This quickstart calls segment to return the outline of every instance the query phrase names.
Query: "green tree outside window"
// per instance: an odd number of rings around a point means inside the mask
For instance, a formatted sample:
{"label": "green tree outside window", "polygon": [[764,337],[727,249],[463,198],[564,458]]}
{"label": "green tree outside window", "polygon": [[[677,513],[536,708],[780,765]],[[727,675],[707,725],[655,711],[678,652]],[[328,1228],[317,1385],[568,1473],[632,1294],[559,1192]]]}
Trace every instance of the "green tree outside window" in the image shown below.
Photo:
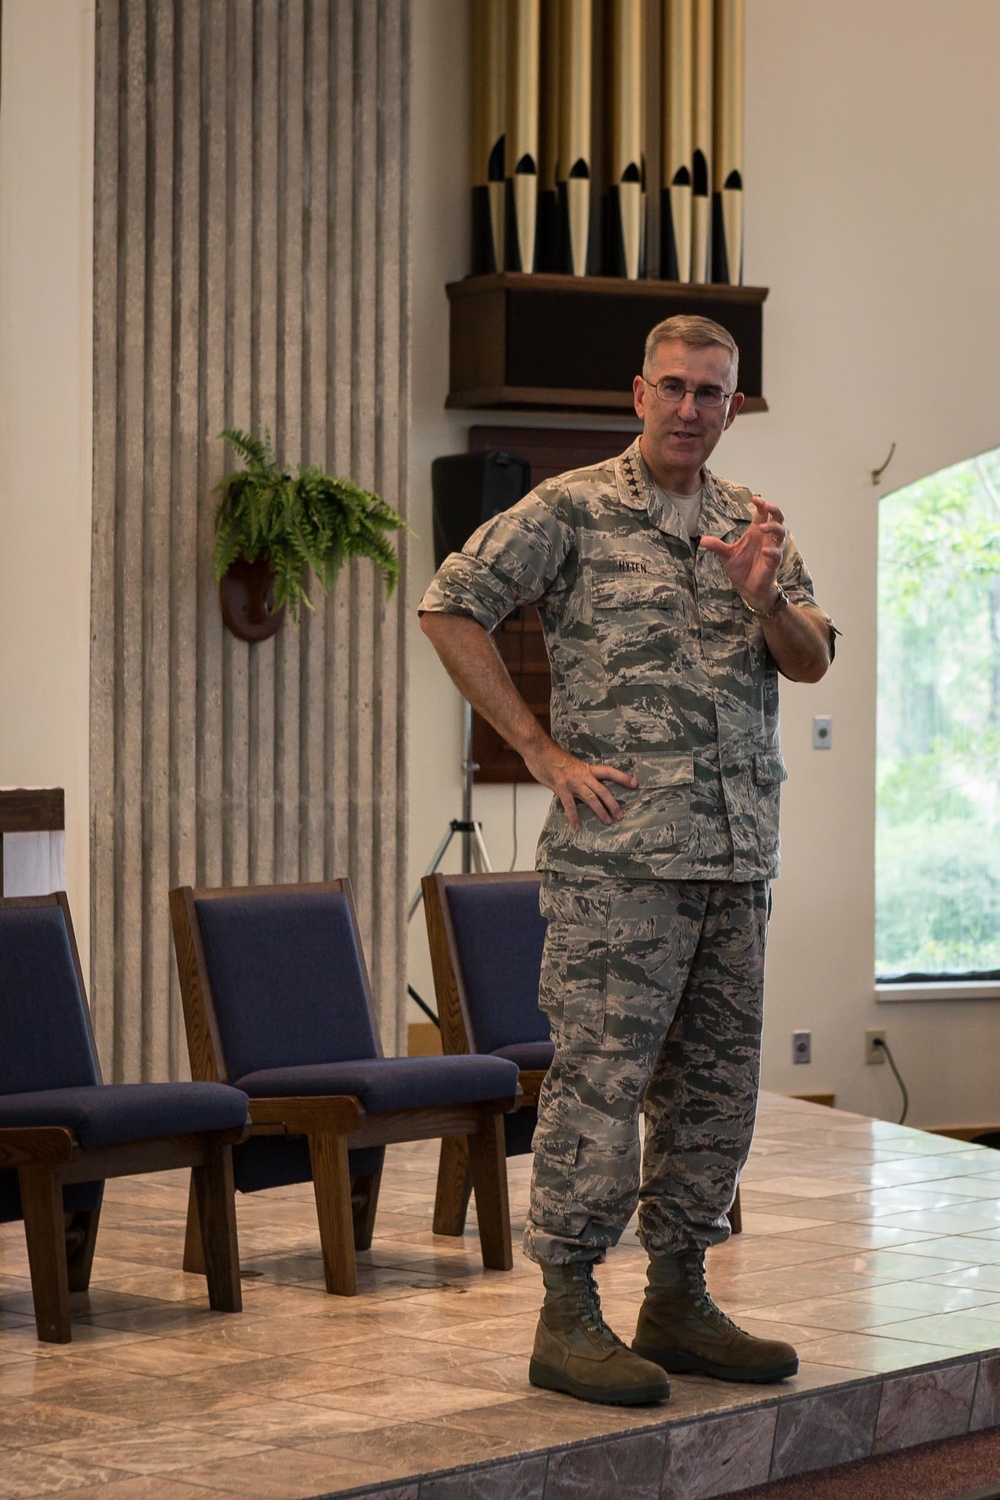
{"label": "green tree outside window", "polygon": [[882,499],[879,519],[876,888],[876,973],[879,980],[1000,977],[1000,451],[996,449],[919,481]]}

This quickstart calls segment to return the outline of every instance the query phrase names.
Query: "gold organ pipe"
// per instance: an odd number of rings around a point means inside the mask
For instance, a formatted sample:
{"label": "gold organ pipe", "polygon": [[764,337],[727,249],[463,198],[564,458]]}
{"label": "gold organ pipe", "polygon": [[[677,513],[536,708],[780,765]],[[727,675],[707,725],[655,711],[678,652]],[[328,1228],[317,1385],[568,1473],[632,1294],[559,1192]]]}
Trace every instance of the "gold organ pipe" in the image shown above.
{"label": "gold organ pipe", "polygon": [[[540,107],[539,141],[539,185],[542,192],[555,191],[559,150],[560,83],[563,67],[561,52],[561,0],[541,0]],[[568,7],[572,5],[572,0],[567,0]]]}
{"label": "gold organ pipe", "polygon": [[743,239],[744,97],[745,0],[715,0],[715,82],[713,184],[713,281],[737,284],[742,283]]}
{"label": "gold organ pipe", "polygon": [[591,195],[592,30],[592,0],[563,0],[561,19],[561,43],[562,59],[560,112],[559,191],[563,244],[565,248],[565,268],[575,275],[586,274],[590,232]]}
{"label": "gold organ pipe", "polygon": [[691,281],[698,283],[709,281],[711,274],[711,221],[713,108],[713,0],[694,0],[694,51],[692,129],[692,240]]}
{"label": "gold organ pipe", "polygon": [[541,271],[563,271],[560,238],[558,192],[558,158],[559,154],[561,79],[564,67],[561,45],[561,14],[564,5],[571,5],[573,0],[541,0],[541,19],[539,161],[538,217],[536,239],[536,268]]}
{"label": "gold organ pipe", "polygon": [[694,39],[694,0],[662,0],[661,13],[662,55],[661,118],[662,136],[661,159],[661,278],[688,282],[691,278],[692,240],[692,150]]}
{"label": "gold organ pipe", "polygon": [[473,64],[472,83],[473,272],[498,271],[504,267],[505,166],[506,62],[506,0],[473,0],[472,19]]}
{"label": "gold organ pipe", "polygon": [[508,90],[506,173],[507,179],[507,268],[531,272],[534,268],[538,180],[538,111],[540,32],[540,0],[508,0]]}
{"label": "gold organ pipe", "polygon": [[610,171],[612,224],[617,217],[621,240],[622,267],[627,278],[634,279],[641,274],[644,246],[644,195],[643,172],[644,148],[645,0],[611,0],[611,152]]}

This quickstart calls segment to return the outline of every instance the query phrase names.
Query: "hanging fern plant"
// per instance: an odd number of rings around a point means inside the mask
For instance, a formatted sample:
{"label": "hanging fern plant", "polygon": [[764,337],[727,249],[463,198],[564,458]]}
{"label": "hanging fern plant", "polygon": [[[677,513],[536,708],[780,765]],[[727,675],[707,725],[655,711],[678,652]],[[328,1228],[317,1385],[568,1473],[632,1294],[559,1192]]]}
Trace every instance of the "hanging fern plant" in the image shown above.
{"label": "hanging fern plant", "polygon": [[221,496],[215,518],[214,573],[220,582],[236,559],[265,559],[274,575],[273,604],[276,611],[286,604],[293,619],[297,619],[300,603],[312,609],[307,590],[307,574],[311,569],[325,592],[329,592],[342,565],[352,557],[368,557],[384,575],[387,598],[391,596],[399,577],[399,559],[386,534],[408,528],[402,516],[375,494],[347,479],[325,475],[317,466],[300,466],[294,476],[281,468],[274,457],[269,433],[261,440],[239,429],[227,429],[220,435],[242,457],[245,467],[227,476],[215,487]]}

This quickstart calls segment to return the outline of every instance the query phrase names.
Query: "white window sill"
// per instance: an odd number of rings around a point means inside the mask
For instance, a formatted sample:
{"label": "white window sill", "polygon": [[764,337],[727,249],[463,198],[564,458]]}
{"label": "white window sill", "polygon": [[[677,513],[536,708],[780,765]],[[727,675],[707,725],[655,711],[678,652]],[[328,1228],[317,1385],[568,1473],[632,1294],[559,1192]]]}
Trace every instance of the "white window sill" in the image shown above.
{"label": "white window sill", "polygon": [[875,998],[878,1003],[953,1000],[991,1000],[1000,999],[1000,982],[995,980],[977,981],[952,980],[914,983],[877,983],[875,987]]}

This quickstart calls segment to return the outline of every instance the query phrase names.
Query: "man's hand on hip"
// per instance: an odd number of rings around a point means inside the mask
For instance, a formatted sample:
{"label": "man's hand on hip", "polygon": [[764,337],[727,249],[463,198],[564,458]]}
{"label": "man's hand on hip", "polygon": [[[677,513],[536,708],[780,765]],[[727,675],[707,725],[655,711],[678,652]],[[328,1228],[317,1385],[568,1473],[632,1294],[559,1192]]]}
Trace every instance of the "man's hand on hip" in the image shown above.
{"label": "man's hand on hip", "polygon": [[444,612],[425,612],[421,617],[421,627],[434,646],[453,681],[474,708],[520,754],[532,776],[559,797],[571,826],[578,830],[581,825],[576,801],[585,802],[605,825],[623,817],[621,807],[603,782],[610,781],[631,789],[638,785],[634,777],[613,767],[587,764],[554,743],[515,687],[490,635],[473,619]]}
{"label": "man's hand on hip", "polygon": [[607,765],[591,765],[570,754],[542,732],[538,744],[525,747],[522,754],[526,767],[534,778],[553,792],[561,802],[571,827],[579,831],[581,823],[576,803],[580,801],[587,805],[604,824],[608,825],[623,818],[622,808],[604,782],[612,782],[632,790],[638,784],[632,775]]}

